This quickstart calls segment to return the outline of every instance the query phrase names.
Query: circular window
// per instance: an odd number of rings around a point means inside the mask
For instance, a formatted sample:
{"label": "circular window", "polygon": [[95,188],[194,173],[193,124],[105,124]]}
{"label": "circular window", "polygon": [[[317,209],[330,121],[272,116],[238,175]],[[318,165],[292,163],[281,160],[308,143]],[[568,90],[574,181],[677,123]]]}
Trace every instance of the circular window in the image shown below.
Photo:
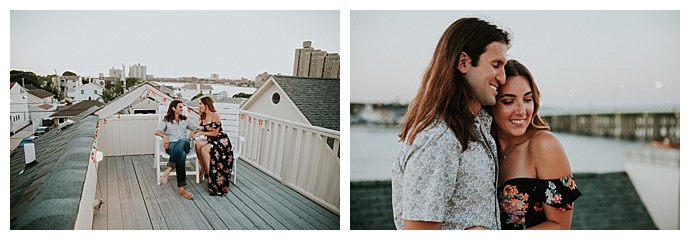
{"label": "circular window", "polygon": [[278,104],[280,101],[280,96],[277,92],[273,94],[272,97],[272,101],[274,104]]}

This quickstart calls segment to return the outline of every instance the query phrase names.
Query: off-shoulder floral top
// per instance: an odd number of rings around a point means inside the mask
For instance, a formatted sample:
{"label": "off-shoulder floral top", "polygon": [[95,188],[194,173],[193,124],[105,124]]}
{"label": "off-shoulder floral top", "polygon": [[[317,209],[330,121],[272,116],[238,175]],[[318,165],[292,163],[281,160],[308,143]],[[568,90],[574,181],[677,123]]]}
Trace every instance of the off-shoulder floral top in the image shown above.
{"label": "off-shoulder floral top", "polygon": [[572,175],[558,179],[546,180],[531,178],[516,178],[508,180],[503,184],[502,191],[499,191],[499,200],[501,221],[502,229],[525,229],[539,224],[547,220],[544,210],[543,204],[547,204],[556,208],[562,211],[568,211],[573,209],[573,203],[581,194],[576,185]]}

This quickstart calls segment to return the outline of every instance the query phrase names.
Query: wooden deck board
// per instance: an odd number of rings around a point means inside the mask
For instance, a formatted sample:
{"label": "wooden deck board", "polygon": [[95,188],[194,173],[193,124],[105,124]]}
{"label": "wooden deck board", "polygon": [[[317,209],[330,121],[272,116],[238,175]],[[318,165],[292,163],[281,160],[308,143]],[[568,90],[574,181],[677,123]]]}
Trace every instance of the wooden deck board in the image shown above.
{"label": "wooden deck board", "polygon": [[276,219],[264,209],[265,206],[270,204],[267,199],[262,199],[252,192],[249,187],[239,188],[235,188],[234,194],[244,203],[249,206],[255,205],[256,207],[252,208],[252,211],[268,226],[272,229],[277,230],[285,230],[289,229]]}
{"label": "wooden deck board", "polygon": [[168,228],[164,218],[163,211],[160,206],[154,193],[153,187],[158,185],[154,182],[153,184],[150,180],[150,175],[145,169],[144,161],[136,161],[132,158],[132,163],[134,167],[138,182],[140,185],[143,198],[146,208],[153,230],[167,230]]}
{"label": "wooden deck board", "polygon": [[149,217],[149,215],[146,204],[144,200],[142,190],[140,187],[141,186],[138,182],[138,176],[133,165],[133,161],[131,156],[125,156],[123,159],[124,164],[125,176],[125,182],[129,191],[131,208],[133,211],[135,222],[136,227],[132,229],[152,230],[152,222]]}
{"label": "wooden deck board", "polygon": [[332,218],[328,215],[337,216],[324,208],[306,198],[293,190],[267,175],[263,174],[260,170],[251,167],[251,170],[246,172],[247,177],[251,177],[259,189],[264,189],[267,191],[273,192],[280,202],[284,202],[287,208],[291,210],[318,229],[339,229],[339,224],[337,218]]}
{"label": "wooden deck board", "polygon": [[155,169],[146,164],[153,160],[149,159],[144,159],[140,160],[138,166],[143,167],[141,172],[149,174],[143,174],[142,181],[140,181],[140,184],[145,184],[151,187],[155,201],[160,209],[160,213],[162,214],[162,220],[166,225],[168,229],[176,230],[182,229],[182,223],[179,221],[178,216],[173,209],[173,208],[167,197],[159,197],[164,195],[163,188],[159,186],[156,178]]}
{"label": "wooden deck board", "polygon": [[257,202],[268,212],[273,213],[276,218],[284,225],[289,229],[295,229],[314,230],[315,228],[310,224],[303,219],[298,216],[294,211],[290,210],[290,206],[283,203],[280,198],[271,195],[255,183],[250,181],[246,181],[248,186],[249,191],[254,199],[258,199]]}
{"label": "wooden deck board", "polygon": [[[228,215],[225,211],[218,212],[211,210],[213,209],[209,202],[213,199],[209,195],[203,192],[203,189],[200,190],[195,187],[200,185],[189,184],[186,189],[194,194],[194,202],[201,211],[202,215],[210,225],[211,229],[219,230],[238,229],[240,224],[232,223],[232,217]],[[234,224],[234,228],[228,226],[228,224],[232,225]],[[219,216],[223,214],[223,217]]]}
{"label": "wooden deck board", "polygon": [[107,203],[107,229],[109,230],[113,229],[118,230],[122,230],[123,228],[122,224],[121,205],[119,198],[119,194],[118,175],[116,163],[122,159],[121,157],[109,157],[110,164],[107,164],[108,180],[108,196],[106,201]]}
{"label": "wooden deck board", "polygon": [[155,170],[151,165],[153,155],[133,155],[131,156],[107,157],[106,162],[102,162],[99,169],[99,177],[103,182],[99,183],[98,190],[103,192],[103,197],[106,203],[101,211],[95,214],[93,229],[173,229],[177,230],[192,229],[322,229],[339,229],[339,217],[250,165],[242,161],[237,163],[238,172],[237,185],[232,185],[229,193],[226,197],[210,196],[204,188],[205,182],[196,183],[193,176],[188,176],[186,189],[195,195],[193,200],[186,200],[177,193],[177,179],[172,175],[166,184],[157,185]]}
{"label": "wooden deck board", "polygon": [[137,229],[138,227],[136,224],[136,218],[134,206],[132,198],[132,190],[131,190],[127,180],[128,176],[129,175],[125,166],[126,159],[123,157],[114,163],[116,163],[118,175],[117,176],[117,183],[119,186],[119,197],[121,210],[121,214],[123,219],[122,226],[124,230],[128,230]]}

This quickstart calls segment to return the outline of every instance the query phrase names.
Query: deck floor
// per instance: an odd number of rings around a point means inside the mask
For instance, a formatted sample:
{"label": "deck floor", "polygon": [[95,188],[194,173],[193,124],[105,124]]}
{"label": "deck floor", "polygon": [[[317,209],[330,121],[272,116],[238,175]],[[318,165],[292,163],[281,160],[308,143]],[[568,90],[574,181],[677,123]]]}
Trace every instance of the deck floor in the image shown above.
{"label": "deck floor", "polygon": [[186,200],[177,193],[176,177],[171,176],[166,184],[157,185],[153,155],[110,156],[99,163],[96,198],[102,198],[105,202],[99,211],[94,213],[93,230],[160,230],[232,230],[255,229],[265,230],[278,229],[304,229],[309,230],[340,229],[339,216],[322,207],[243,161],[237,163],[238,170],[237,185],[231,185],[229,194],[225,197],[211,196],[207,194],[202,185],[195,182],[194,176],[187,176],[188,185],[186,189],[194,194],[194,200]]}

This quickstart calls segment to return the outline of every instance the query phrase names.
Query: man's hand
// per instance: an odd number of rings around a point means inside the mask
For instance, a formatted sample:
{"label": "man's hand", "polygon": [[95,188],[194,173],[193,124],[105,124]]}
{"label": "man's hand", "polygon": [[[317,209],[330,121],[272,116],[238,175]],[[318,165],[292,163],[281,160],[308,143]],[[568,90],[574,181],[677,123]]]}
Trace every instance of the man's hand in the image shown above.
{"label": "man's hand", "polygon": [[168,136],[164,136],[163,139],[163,147],[164,149],[168,149],[169,148],[169,144],[170,142]]}

